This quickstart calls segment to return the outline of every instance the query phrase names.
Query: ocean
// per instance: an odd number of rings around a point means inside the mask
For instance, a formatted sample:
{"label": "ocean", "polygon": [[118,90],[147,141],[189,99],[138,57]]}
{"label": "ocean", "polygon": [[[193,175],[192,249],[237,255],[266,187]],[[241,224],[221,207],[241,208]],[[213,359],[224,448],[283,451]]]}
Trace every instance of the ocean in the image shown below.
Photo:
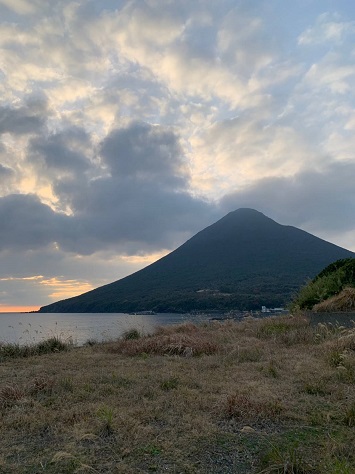
{"label": "ocean", "polygon": [[77,345],[82,345],[89,340],[103,341],[118,338],[127,330],[135,329],[145,334],[152,332],[158,325],[176,324],[193,320],[197,321],[206,320],[208,316],[194,316],[182,314],[131,315],[124,313],[0,313],[0,343],[6,343],[33,344],[50,337],[58,337],[64,341],[71,341]]}

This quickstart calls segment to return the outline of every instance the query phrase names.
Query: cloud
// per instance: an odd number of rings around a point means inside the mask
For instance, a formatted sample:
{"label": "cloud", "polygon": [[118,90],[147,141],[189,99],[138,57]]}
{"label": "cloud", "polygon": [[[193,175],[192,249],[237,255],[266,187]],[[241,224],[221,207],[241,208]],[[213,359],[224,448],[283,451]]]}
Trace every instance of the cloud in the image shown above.
{"label": "cloud", "polygon": [[26,15],[34,12],[36,8],[35,4],[39,2],[37,2],[32,0],[31,1],[25,0],[0,0],[0,5],[4,5],[4,6],[18,14],[22,15]]}
{"label": "cloud", "polygon": [[322,89],[326,91],[327,89],[334,94],[345,94],[351,91],[354,83],[355,73],[355,67],[344,61],[343,55],[341,54],[331,52],[324,57],[322,61],[312,65],[305,77],[305,81],[316,90]]}
{"label": "cloud", "polygon": [[317,19],[315,25],[309,28],[300,35],[297,42],[301,45],[314,45],[321,44],[326,42],[341,43],[344,39],[346,35],[355,33],[355,21],[342,21],[340,14],[327,12],[320,15]]}
{"label": "cloud", "polygon": [[85,172],[90,167],[90,162],[88,159],[88,154],[90,157],[90,139],[84,130],[73,127],[72,128],[58,133],[47,136],[43,135],[35,137],[30,141],[28,153],[30,162],[37,166],[43,172],[43,167],[56,173],[56,177],[60,173],[72,173],[76,174]]}
{"label": "cloud", "polygon": [[[35,195],[8,195],[0,199],[0,220],[4,222],[0,239],[0,249],[35,249],[56,245],[63,250],[81,255],[87,255],[110,248],[128,254],[145,253],[173,247],[211,221],[212,205],[189,193],[189,175],[178,137],[169,128],[134,122],[127,126],[113,130],[100,145],[101,166],[97,165],[100,157],[95,157],[95,165],[85,159],[79,147],[88,147],[87,135],[78,129],[43,138],[34,138],[30,143],[30,160],[37,166],[39,176],[42,172],[51,182],[54,195],[58,202],[57,209],[69,209],[70,215],[57,211],[45,204]],[[92,177],[84,176],[86,169]]]}
{"label": "cloud", "polygon": [[22,195],[10,195],[0,198],[0,220],[2,224],[0,236],[0,252],[4,250],[33,249],[43,248],[56,241],[59,236],[64,233],[70,219],[64,215],[56,213],[48,206],[41,203],[37,196],[31,195]]}
{"label": "cloud", "polygon": [[302,168],[317,164],[322,158],[320,151],[316,150],[309,132],[301,126],[293,127],[293,118],[288,118],[281,120],[271,116],[266,110],[266,113],[245,113],[231,119],[213,123],[209,128],[202,131],[192,139],[195,155],[193,181],[197,187],[205,186],[206,193],[219,197],[237,187],[244,187],[251,184],[261,176],[265,177],[280,176],[289,176],[299,172]]}
{"label": "cloud", "polygon": [[[127,257],[122,258],[115,252],[106,251],[83,257],[71,255],[53,247],[25,251],[17,249],[15,253],[6,251],[0,252],[0,306],[5,304],[28,305],[39,306],[50,303],[61,298],[69,297],[90,289],[89,286],[97,287],[128,275],[153,262],[162,255],[145,256],[133,258]],[[53,296],[59,293],[61,296]]]}
{"label": "cloud", "polygon": [[66,199],[73,214],[73,220],[81,229],[80,243],[72,240],[62,242],[63,248],[85,254],[104,248],[108,245],[118,246],[122,251],[131,254],[143,249],[147,251],[155,251],[161,248],[170,248],[182,241],[183,237],[202,227],[204,223],[210,223],[211,204],[191,194],[189,190],[189,175],[182,149],[176,136],[169,128],[154,126],[144,123],[133,122],[126,126],[113,130],[102,143],[100,149],[102,164],[107,171],[104,175],[88,181],[83,181],[72,179],[62,179],[55,184],[54,190],[60,201]]}
{"label": "cloud", "polygon": [[321,171],[310,170],[301,172],[289,177],[276,177],[259,180],[249,187],[225,196],[221,201],[221,208],[225,211],[232,210],[239,207],[249,207],[257,209],[274,218],[279,222],[299,226],[310,232],[314,232],[326,238],[333,238],[345,232],[355,232],[353,216],[355,212],[355,188],[352,183],[355,170],[355,162],[343,163],[333,163]]}
{"label": "cloud", "polygon": [[263,96],[250,89],[248,83],[250,75],[270,64],[275,58],[276,39],[259,17],[252,16],[246,9],[236,8],[227,1],[217,7],[207,2],[188,5],[184,2],[178,5],[171,2],[162,6],[161,2],[145,3],[133,1],[120,10],[105,13],[95,22],[91,22],[85,30],[95,45],[100,44],[101,50],[115,54],[119,53],[116,67],[125,67],[124,59],[152,72],[155,78],[175,94],[201,97],[208,102],[216,97],[232,106],[255,106],[264,100]]}
{"label": "cloud", "polygon": [[140,181],[149,182],[155,182],[160,178],[159,186],[177,186],[184,183],[186,176],[186,170],[184,170],[183,153],[178,140],[173,132],[160,126],[153,126],[146,123],[133,122],[128,126],[124,128],[113,130],[104,140],[101,147],[101,155],[108,166],[112,175],[124,178],[133,178]]}
{"label": "cloud", "polygon": [[0,165],[0,182],[9,180],[13,179],[14,175],[14,171],[10,168],[1,164]]}
{"label": "cloud", "polygon": [[[1,301],[0,306],[10,303],[14,296],[14,291],[18,292],[16,299],[18,305],[24,304],[33,305],[40,305],[44,300],[53,301],[60,299],[68,298],[93,289],[93,287],[88,281],[82,280],[67,279],[60,277],[45,278],[41,275],[35,275],[33,276],[0,278],[1,286],[3,290],[0,295]],[[30,293],[35,293],[35,299]],[[41,295],[41,302],[39,296],[39,295]]]}
{"label": "cloud", "polygon": [[29,100],[27,104],[16,108],[5,106],[0,107],[0,134],[7,133],[18,135],[37,133],[41,130],[45,123],[45,118],[46,104],[40,99],[33,98]]}
{"label": "cloud", "polygon": [[70,280],[66,280],[62,278],[53,277],[49,279],[43,279],[39,281],[40,285],[50,288],[50,293],[48,297],[54,300],[62,299],[71,297],[92,290],[93,286],[89,282],[85,281]]}
{"label": "cloud", "polygon": [[[0,196],[2,195],[6,195],[10,193],[14,184],[16,183],[16,174],[14,170],[10,167],[6,165],[4,165],[0,163]],[[1,155],[1,146],[0,148],[0,157]],[[4,154],[4,158],[6,156],[5,152]]]}

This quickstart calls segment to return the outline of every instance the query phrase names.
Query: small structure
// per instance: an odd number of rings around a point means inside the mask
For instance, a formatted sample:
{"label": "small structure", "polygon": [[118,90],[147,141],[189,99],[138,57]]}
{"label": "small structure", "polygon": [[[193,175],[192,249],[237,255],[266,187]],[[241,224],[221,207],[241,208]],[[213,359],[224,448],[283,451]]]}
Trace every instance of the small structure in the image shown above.
{"label": "small structure", "polygon": [[261,312],[264,313],[280,314],[284,314],[288,313],[288,310],[283,307],[267,308],[266,306],[262,306]]}

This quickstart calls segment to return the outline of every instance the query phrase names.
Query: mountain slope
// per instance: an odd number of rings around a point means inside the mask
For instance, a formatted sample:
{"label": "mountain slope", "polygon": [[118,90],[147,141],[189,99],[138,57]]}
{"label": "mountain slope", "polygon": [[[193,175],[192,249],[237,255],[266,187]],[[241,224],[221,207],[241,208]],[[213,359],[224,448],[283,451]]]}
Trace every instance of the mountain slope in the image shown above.
{"label": "mountain slope", "polygon": [[160,311],[185,311],[195,309],[251,309],[258,308],[263,304],[269,306],[285,304],[306,280],[313,277],[328,264],[340,258],[355,257],[354,253],[327,242],[297,228],[281,225],[257,211],[250,209],[240,209],[230,213],[214,224],[201,231],[176,250],[149,266],[125,278],[70,299],[64,300],[41,308],[40,312],[123,312],[149,310]]}

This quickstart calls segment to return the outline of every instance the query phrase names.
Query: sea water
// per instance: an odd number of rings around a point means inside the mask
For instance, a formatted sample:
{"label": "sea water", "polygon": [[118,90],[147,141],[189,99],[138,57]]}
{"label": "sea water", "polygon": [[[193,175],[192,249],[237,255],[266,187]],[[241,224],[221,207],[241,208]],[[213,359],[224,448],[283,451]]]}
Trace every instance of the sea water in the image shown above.
{"label": "sea water", "polygon": [[103,341],[117,338],[130,329],[135,329],[144,334],[152,333],[156,327],[162,325],[183,323],[189,321],[199,321],[209,319],[209,316],[195,316],[179,314],[133,315],[122,313],[0,313],[0,343],[33,344],[52,337],[57,337],[65,341],[71,341],[77,345],[81,345],[90,340]]}

